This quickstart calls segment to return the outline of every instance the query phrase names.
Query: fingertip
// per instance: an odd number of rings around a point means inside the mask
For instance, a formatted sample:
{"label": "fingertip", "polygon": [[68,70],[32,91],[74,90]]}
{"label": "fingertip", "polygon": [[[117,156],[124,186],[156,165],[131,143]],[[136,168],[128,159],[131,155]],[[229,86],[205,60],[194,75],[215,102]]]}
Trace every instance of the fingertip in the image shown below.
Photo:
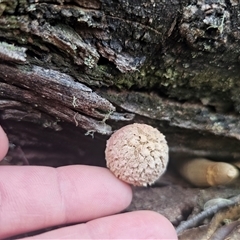
{"label": "fingertip", "polygon": [[[114,214],[124,210],[130,205],[132,198],[132,190],[130,186],[124,182],[115,177],[109,170],[105,168],[99,167],[81,165],[72,165],[58,168],[59,178],[63,184],[63,190],[68,191],[72,188],[79,188],[81,185],[81,194],[78,196],[80,200],[82,197],[82,192],[84,192],[86,203],[91,206],[93,211],[88,212],[88,218],[82,220],[87,221],[95,218]],[[66,186],[66,182],[71,182],[70,186],[67,185]],[[93,209],[94,205],[97,209]],[[70,202],[69,201],[69,197],[66,201]],[[64,188],[68,186],[67,189]],[[89,198],[86,197],[89,196]]]}
{"label": "fingertip", "polygon": [[138,211],[119,214],[112,216],[102,218],[91,221],[86,224],[88,234],[86,235],[91,235],[92,240],[93,239],[103,238],[108,239],[142,239],[177,240],[177,235],[175,230],[173,226],[168,219],[161,215],[157,213],[152,211],[142,210],[143,211]]}
{"label": "fingertip", "polygon": [[149,223],[149,226],[151,226],[151,231],[149,234],[153,236],[154,239],[160,239],[162,240],[167,239],[176,240],[178,239],[176,231],[172,224],[167,218],[157,212],[145,210],[147,211],[140,211],[141,215],[142,213],[146,219]]}
{"label": "fingertip", "polygon": [[0,160],[2,160],[5,156],[7,153],[9,145],[7,136],[5,132],[3,130],[1,126],[0,127]]}
{"label": "fingertip", "polygon": [[102,169],[107,172],[108,172],[109,176],[109,181],[111,181],[114,187],[118,193],[118,199],[121,199],[122,203],[122,209],[124,209],[128,207],[131,203],[132,202],[133,194],[132,187],[127,183],[117,178],[111,171],[107,169]]}

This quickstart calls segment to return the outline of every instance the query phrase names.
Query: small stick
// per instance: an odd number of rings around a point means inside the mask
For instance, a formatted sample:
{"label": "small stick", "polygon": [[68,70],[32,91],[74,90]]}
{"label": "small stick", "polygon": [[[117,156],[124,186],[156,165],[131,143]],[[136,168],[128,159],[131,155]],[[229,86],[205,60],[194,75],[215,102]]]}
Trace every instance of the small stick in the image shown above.
{"label": "small stick", "polygon": [[192,218],[186,221],[181,223],[176,229],[176,231],[178,235],[184,231],[185,230],[194,227],[199,223],[203,221],[205,218],[210,217],[221,209],[225,207],[233,206],[234,205],[240,201],[240,195],[238,195],[229,199],[233,202],[229,203],[226,203],[226,202],[210,207],[203,211],[198,214]]}

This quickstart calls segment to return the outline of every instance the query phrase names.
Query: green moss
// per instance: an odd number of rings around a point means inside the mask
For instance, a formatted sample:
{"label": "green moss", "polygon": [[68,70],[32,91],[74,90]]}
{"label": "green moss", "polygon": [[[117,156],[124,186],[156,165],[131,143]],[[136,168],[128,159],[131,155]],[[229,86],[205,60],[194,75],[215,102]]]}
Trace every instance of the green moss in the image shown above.
{"label": "green moss", "polygon": [[[232,103],[230,91],[234,88],[234,72],[226,70],[224,71],[222,67],[209,64],[204,67],[204,64],[195,65],[191,64],[192,58],[181,58],[182,62],[177,62],[173,59],[170,64],[169,61],[166,63],[162,61],[151,65],[152,64],[145,65],[145,67],[134,73],[122,74],[117,75],[114,79],[114,85],[121,89],[137,89],[141,90],[161,92],[168,96],[181,100],[196,100],[201,101],[202,98],[209,97],[214,103],[219,102],[217,104],[221,105],[220,101],[230,104]],[[201,62],[205,61],[207,62],[210,60],[204,59],[199,59],[203,55],[194,55],[194,60]]]}
{"label": "green moss", "polygon": [[6,8],[6,4],[2,3],[0,3],[0,17],[2,15]]}
{"label": "green moss", "polygon": [[199,89],[200,89],[203,87],[209,87],[213,90],[227,91],[233,87],[233,79],[232,79],[230,74],[225,73],[221,71],[217,71],[216,69],[212,69],[210,66],[206,71],[202,71],[197,74],[193,77],[189,83],[189,86],[192,87]]}
{"label": "green moss", "polygon": [[14,13],[16,8],[18,4],[18,1],[14,0],[0,0],[0,16],[5,12],[9,14],[13,14]]}

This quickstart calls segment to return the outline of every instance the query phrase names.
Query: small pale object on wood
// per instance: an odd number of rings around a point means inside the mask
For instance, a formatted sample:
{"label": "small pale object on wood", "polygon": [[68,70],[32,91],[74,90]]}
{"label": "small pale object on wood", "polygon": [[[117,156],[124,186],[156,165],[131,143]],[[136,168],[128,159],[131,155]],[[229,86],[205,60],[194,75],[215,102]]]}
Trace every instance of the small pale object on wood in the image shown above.
{"label": "small pale object on wood", "polygon": [[168,163],[168,146],[164,135],[157,130],[157,129],[145,124],[134,123],[123,127],[114,133],[107,142],[105,153],[108,168],[112,171],[115,176],[128,183],[138,186],[145,186],[153,184],[165,171]]}
{"label": "small pale object on wood", "polygon": [[192,184],[198,187],[205,187],[222,185],[226,185],[231,183],[239,176],[239,172],[237,168],[230,164],[225,162],[217,162],[211,161],[207,159],[201,158],[196,158],[198,159],[193,159],[177,163],[177,167],[180,174],[188,181]]}

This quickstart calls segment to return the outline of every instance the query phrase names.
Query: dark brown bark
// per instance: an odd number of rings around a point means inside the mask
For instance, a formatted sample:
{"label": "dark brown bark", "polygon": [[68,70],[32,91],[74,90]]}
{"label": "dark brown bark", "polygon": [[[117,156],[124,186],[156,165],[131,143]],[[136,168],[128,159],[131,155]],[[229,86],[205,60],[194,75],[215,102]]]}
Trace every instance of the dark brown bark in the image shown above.
{"label": "dark brown bark", "polygon": [[[86,141],[85,133],[99,133],[93,141],[101,145],[96,138],[107,139],[102,135],[110,135],[113,130],[132,122],[145,122],[159,128],[166,136],[170,146],[171,158],[178,158],[196,156],[203,156],[226,161],[240,158],[240,128],[239,119],[240,105],[239,66],[239,34],[238,23],[239,4],[233,0],[192,0],[152,1],[148,0],[128,1],[91,0],[93,1],[61,0],[22,1],[1,1],[0,34],[0,105],[2,124],[10,135],[10,141],[22,149],[38,148],[30,139],[34,136],[41,139],[51,138],[44,146],[60,147],[69,151],[79,146],[78,140],[72,142],[70,147],[65,143],[56,139],[77,139],[77,136]],[[23,145],[21,132],[28,124],[32,127],[24,137],[26,141]],[[64,136],[64,128],[74,129],[68,137]],[[35,127],[40,132],[34,133]],[[53,129],[41,131],[44,128]]]}

